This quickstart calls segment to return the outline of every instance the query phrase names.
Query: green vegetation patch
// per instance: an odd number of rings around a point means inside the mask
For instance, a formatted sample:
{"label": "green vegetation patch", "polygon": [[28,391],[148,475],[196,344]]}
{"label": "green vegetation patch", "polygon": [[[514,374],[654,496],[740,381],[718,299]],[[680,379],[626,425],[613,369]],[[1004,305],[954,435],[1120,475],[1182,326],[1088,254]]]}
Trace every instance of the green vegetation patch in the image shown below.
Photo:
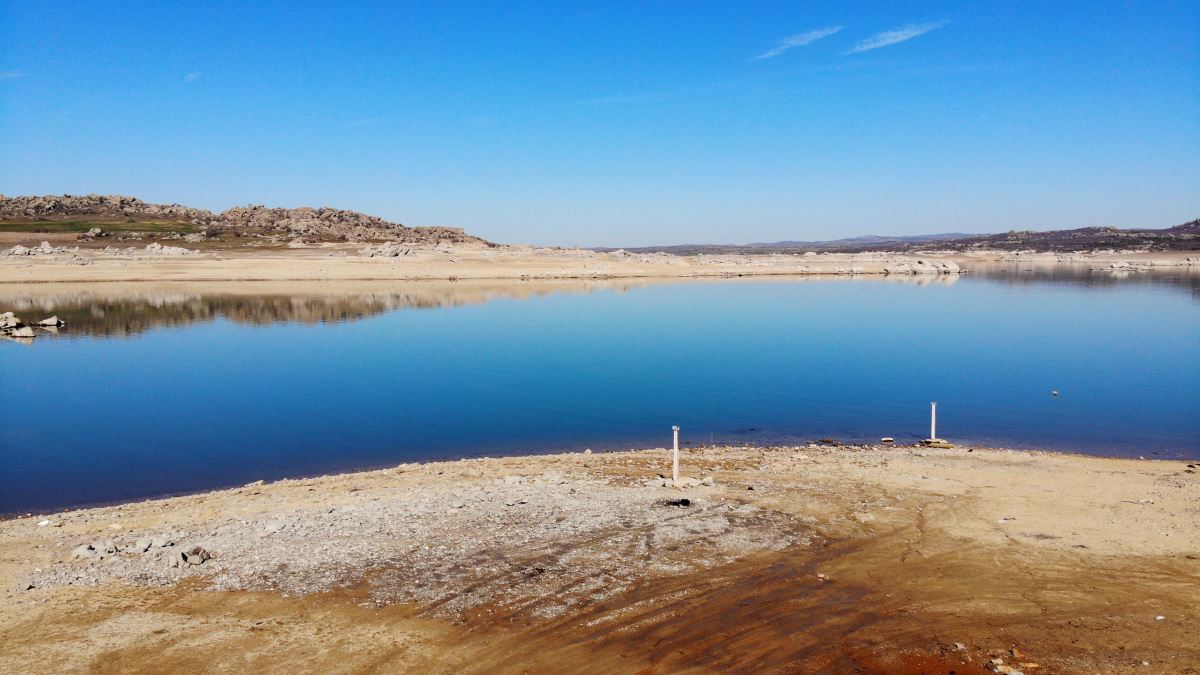
{"label": "green vegetation patch", "polygon": [[73,220],[55,221],[42,220],[38,221],[0,221],[0,232],[55,233],[84,233],[96,226],[107,232],[137,232],[160,233],[177,232],[186,234],[200,231],[200,227],[190,223],[174,221],[84,220]]}

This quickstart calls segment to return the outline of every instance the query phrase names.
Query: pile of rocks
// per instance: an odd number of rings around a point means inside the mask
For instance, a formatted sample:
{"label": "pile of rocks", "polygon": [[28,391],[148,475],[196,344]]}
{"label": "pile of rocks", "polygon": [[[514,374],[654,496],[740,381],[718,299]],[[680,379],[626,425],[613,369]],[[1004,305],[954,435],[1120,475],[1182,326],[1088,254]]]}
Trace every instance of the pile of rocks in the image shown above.
{"label": "pile of rocks", "polygon": [[949,274],[959,274],[961,270],[959,265],[952,261],[916,259],[913,263],[903,263],[884,266],[884,273],[888,275],[926,275]]}
{"label": "pile of rocks", "polygon": [[0,197],[0,220],[25,220],[58,219],[83,215],[103,219],[152,218],[183,221],[198,224],[205,224],[214,220],[214,216],[210,211],[173,204],[150,204],[136,198],[122,195],[61,195]]}
{"label": "pile of rocks", "polygon": [[21,245],[16,245],[0,253],[0,255],[13,256],[33,256],[63,254],[79,254],[79,246],[71,248],[63,246],[52,246],[48,241],[44,241],[38,246],[32,247],[28,247]]}
{"label": "pile of rocks", "polygon": [[393,242],[388,242],[377,246],[369,246],[364,248],[360,251],[360,255],[364,257],[396,257],[407,256],[412,253],[412,248]]}
{"label": "pile of rocks", "polygon": [[82,234],[77,238],[82,241],[91,241],[98,238],[107,237],[111,236],[111,233],[105,232],[99,227],[91,227],[86,233]]}
{"label": "pile of rocks", "polygon": [[353,241],[382,240],[414,244],[461,243],[484,243],[482,239],[468,235],[460,228],[440,227],[410,227],[353,211],[325,207],[273,208],[259,205],[232,208],[220,214],[219,222],[227,226],[281,232],[290,237],[308,236],[328,239],[332,238]]}
{"label": "pile of rocks", "polygon": [[147,245],[143,251],[146,255],[161,256],[176,256],[195,255],[198,253],[196,250],[173,246],[165,246],[156,242]]}
{"label": "pile of rocks", "polygon": [[31,340],[37,336],[34,326],[50,332],[56,332],[60,327],[65,326],[65,322],[54,316],[42,320],[31,325],[25,323],[11,311],[0,313],[0,337],[22,341]]}

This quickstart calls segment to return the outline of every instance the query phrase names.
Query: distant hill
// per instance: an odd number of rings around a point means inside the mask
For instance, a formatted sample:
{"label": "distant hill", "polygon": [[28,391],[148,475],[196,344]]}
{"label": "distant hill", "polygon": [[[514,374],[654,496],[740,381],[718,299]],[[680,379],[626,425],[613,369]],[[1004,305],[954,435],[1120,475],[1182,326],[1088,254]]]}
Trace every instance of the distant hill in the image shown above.
{"label": "distant hill", "polygon": [[1113,227],[1091,227],[1068,230],[1044,231],[1012,231],[1001,234],[979,235],[943,242],[945,248],[952,250],[1033,250],[1059,252],[1085,250],[1110,249],[1163,250],[1200,250],[1200,220],[1193,221],[1165,229],[1121,229]]}
{"label": "distant hill", "polygon": [[459,228],[437,227],[410,227],[358,212],[324,207],[274,208],[258,205],[231,208],[221,213],[174,204],[152,204],[133,197],[114,195],[62,195],[6,197],[0,194],[0,231],[33,232],[86,232],[95,226],[110,232],[174,233],[217,238],[224,234],[239,236],[259,235],[287,239],[304,239],[312,241],[394,241],[406,243],[470,242],[485,243],[482,239],[466,234]]}
{"label": "distant hill", "polygon": [[[733,245],[691,244],[626,248],[629,252],[642,253],[663,252],[682,255],[717,254],[831,252],[829,253],[952,251],[987,250],[1030,250],[1056,252],[1108,249],[1169,250],[1200,250],[1200,219],[1164,229],[1122,229],[1111,227],[1090,227],[1071,230],[1031,231],[1011,231],[1006,233],[977,235],[958,233],[900,236],[884,236],[870,235],[827,241],[787,241]],[[612,251],[616,248],[597,248],[598,251]]]}

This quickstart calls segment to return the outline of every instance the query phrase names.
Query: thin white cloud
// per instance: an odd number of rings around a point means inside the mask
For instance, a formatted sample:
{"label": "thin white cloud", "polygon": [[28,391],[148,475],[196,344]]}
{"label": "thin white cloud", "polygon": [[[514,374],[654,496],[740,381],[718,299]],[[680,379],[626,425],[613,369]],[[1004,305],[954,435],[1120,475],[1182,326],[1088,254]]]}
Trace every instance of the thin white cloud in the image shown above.
{"label": "thin white cloud", "polygon": [[188,83],[194,82],[200,78],[202,74],[198,71],[189,72],[185,77],[184,80],[187,84]]}
{"label": "thin white cloud", "polygon": [[947,25],[948,21],[935,22],[916,24],[911,24],[891,30],[878,33],[857,43],[847,54],[859,53],[897,44],[907,41]]}
{"label": "thin white cloud", "polygon": [[818,40],[835,34],[842,30],[843,26],[838,25],[821,28],[793,35],[785,38],[776,46],[756,56],[753,60],[763,60],[776,57],[793,48],[808,45]]}
{"label": "thin white cloud", "polygon": [[26,76],[24,72],[16,70],[11,70],[7,71],[0,71],[0,80],[11,79],[17,78]]}

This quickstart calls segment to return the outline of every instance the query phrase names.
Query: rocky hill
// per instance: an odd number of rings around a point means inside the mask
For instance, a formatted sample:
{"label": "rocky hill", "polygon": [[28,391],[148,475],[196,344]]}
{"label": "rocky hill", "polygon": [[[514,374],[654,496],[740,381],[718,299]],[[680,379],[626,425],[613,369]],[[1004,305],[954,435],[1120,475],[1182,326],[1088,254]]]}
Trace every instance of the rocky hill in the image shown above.
{"label": "rocky hill", "polygon": [[301,238],[318,241],[392,241],[415,244],[430,243],[487,243],[481,239],[467,234],[460,228],[438,227],[410,227],[358,212],[324,207],[277,208],[255,205],[232,208],[218,214],[177,204],[152,204],[133,197],[118,195],[62,195],[6,197],[0,194],[0,225],[9,231],[33,228],[51,232],[55,229],[86,230],[92,225],[104,229],[137,230],[139,225],[151,225],[154,232],[173,231],[211,234],[229,231],[239,235],[272,235],[289,239]]}

